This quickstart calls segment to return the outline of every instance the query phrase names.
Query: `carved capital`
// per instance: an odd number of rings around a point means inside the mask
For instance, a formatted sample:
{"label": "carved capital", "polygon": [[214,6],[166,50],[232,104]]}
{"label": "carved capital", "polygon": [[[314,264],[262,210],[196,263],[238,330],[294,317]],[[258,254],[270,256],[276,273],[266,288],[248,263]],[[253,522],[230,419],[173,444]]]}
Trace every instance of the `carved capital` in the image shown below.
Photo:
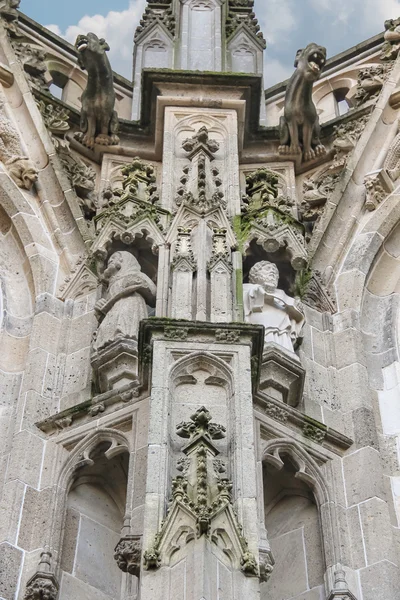
{"label": "carved capital", "polygon": [[115,548],[114,557],[120,569],[124,572],[139,577],[140,573],[142,549],[141,538],[140,536],[127,536],[122,538]]}
{"label": "carved capital", "polygon": [[46,549],[41,555],[41,559],[39,563],[38,570],[28,582],[23,600],[56,600],[58,595],[59,587],[58,581],[51,571],[51,553]]}
{"label": "carved capital", "polygon": [[259,573],[260,582],[265,583],[269,580],[274,569],[275,561],[270,550],[260,549],[259,552],[259,567],[260,575]]}
{"label": "carved capital", "polygon": [[370,211],[374,211],[386,198],[394,188],[393,184],[388,174],[383,170],[382,170],[369,174],[364,178],[364,183],[366,191],[366,196],[365,207]]}

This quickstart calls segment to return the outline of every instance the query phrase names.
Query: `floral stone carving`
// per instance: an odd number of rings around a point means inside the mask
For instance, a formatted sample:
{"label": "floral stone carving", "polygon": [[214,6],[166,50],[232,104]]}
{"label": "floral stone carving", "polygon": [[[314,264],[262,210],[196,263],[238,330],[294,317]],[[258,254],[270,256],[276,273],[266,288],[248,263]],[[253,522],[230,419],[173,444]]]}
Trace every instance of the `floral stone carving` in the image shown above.
{"label": "floral stone carving", "polygon": [[357,107],[360,106],[368,101],[376,100],[378,97],[383,86],[389,75],[391,65],[384,64],[374,66],[365,68],[360,70],[358,76],[357,91],[355,97],[355,103]]}
{"label": "floral stone carving", "polygon": [[92,219],[97,210],[97,201],[95,193],[95,187],[96,175],[93,169],[76,156],[72,155],[67,147],[59,146],[58,153],[61,163],[65,170],[69,180],[79,200],[79,204],[83,214],[88,219]]}
{"label": "floral stone carving", "polygon": [[139,577],[140,572],[142,549],[141,540],[141,536],[126,536],[120,540],[115,549],[114,556],[119,568],[124,572]]}
{"label": "floral stone carving", "polygon": [[275,264],[266,261],[262,261],[255,264],[250,271],[249,278],[250,283],[243,286],[244,292],[245,320],[249,323],[264,325],[265,331],[264,343],[266,347],[271,341],[291,352],[294,352],[294,345],[301,332],[304,322],[304,314],[301,312],[299,302],[278,289],[279,271]]}
{"label": "floral stone carving", "polygon": [[[181,474],[172,481],[172,498],[166,519],[156,537],[154,545],[144,554],[144,564],[147,569],[153,569],[168,563],[169,557],[176,547],[174,543],[174,524],[178,522],[185,531],[185,545],[205,535],[211,543],[218,545],[221,537],[227,536],[230,541],[230,553],[236,555],[232,559],[235,567],[248,576],[259,576],[259,569],[255,557],[250,551],[232,507],[232,482],[223,476],[225,469],[215,469],[215,460],[219,453],[214,442],[225,438],[226,431],[224,426],[212,422],[211,414],[205,407],[201,407],[191,416],[190,421],[180,423],[177,427],[177,436],[189,440],[182,451],[187,460]],[[221,523],[225,524],[225,530],[221,530]]]}

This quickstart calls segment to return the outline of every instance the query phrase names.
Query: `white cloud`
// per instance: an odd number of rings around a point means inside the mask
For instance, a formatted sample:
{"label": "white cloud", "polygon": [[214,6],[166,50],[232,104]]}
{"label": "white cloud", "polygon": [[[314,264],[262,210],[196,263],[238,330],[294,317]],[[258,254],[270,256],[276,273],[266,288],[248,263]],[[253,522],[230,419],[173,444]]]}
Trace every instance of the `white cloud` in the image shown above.
{"label": "white cloud", "polygon": [[292,74],[294,69],[293,66],[284,65],[283,63],[276,59],[269,59],[268,54],[264,62],[264,79],[265,87],[267,88],[272,86],[279,82],[283,81],[289,78]]}
{"label": "white cloud", "polygon": [[336,0],[333,2],[330,0],[309,0],[309,5],[311,9],[321,14],[331,15],[333,19],[333,24],[342,22],[343,23],[354,25],[357,30],[366,28],[369,33],[382,31],[384,21],[389,18],[397,18],[400,14],[400,0]]}
{"label": "white cloud", "polygon": [[296,20],[294,14],[293,5],[291,0],[256,0],[255,5],[255,11],[259,19],[262,30],[269,46],[285,40],[283,34],[293,30],[296,25]]}
{"label": "white cloud", "polygon": [[133,39],[134,33],[144,10],[146,4],[146,0],[130,0],[129,6],[126,10],[120,11],[111,11],[105,16],[99,14],[91,16],[87,15],[81,18],[77,24],[69,26],[65,32],[61,32],[57,25],[49,25],[47,28],[74,44],[77,36],[81,34],[92,32],[100,37],[104,37],[110,46],[109,58],[114,70],[129,79],[132,79],[132,65]]}

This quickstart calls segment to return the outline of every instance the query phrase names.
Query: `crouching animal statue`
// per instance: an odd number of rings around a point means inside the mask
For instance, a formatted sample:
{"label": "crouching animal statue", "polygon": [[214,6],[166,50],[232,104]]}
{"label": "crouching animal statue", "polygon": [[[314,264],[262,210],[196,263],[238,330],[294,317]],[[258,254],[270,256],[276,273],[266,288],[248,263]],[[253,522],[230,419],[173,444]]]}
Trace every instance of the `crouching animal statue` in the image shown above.
{"label": "crouching animal statue", "polygon": [[301,154],[304,162],[311,160],[326,153],[326,148],[320,143],[320,126],[317,111],[312,99],[312,91],[314,82],[318,80],[326,61],[326,49],[312,42],[304,49],[298,51],[296,57],[294,65],[296,69],[289,82],[286,93],[284,109],[284,114],[280,120],[280,142],[279,153],[285,155],[294,155]]}
{"label": "crouching animal statue", "polygon": [[113,85],[113,73],[106,53],[110,48],[104,39],[99,39],[93,32],[86,35],[78,35],[75,45],[78,54],[78,63],[81,68],[87,70],[88,74],[87,86],[82,95],[81,125],[80,123],[81,133],[77,134],[77,139],[89,148],[93,148],[95,144],[104,145],[115,145],[119,143],[118,132],[118,116],[114,109],[115,101],[115,93]]}

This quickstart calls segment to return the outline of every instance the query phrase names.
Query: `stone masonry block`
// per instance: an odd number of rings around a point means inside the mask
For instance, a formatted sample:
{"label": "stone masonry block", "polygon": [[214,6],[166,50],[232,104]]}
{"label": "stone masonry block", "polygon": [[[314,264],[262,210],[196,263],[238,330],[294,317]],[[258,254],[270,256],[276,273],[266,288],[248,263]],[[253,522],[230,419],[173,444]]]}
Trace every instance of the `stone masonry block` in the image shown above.
{"label": "stone masonry block", "polygon": [[58,349],[61,326],[61,321],[46,312],[42,312],[39,314],[35,315],[31,337],[31,342],[30,349],[40,348],[50,353],[56,354]]}
{"label": "stone masonry block", "polygon": [[14,437],[7,476],[8,480],[17,479],[33,487],[38,488],[43,452],[43,441],[37,436],[25,430],[20,432]]}
{"label": "stone masonry block", "polygon": [[1,503],[0,504],[0,541],[5,542],[16,543],[17,539],[17,535],[21,510],[24,501],[25,485],[20,481],[14,480],[8,482],[4,485]]}
{"label": "stone masonry block", "polygon": [[336,353],[336,365],[332,365],[340,369],[341,369],[355,363],[359,363],[365,366],[366,362],[364,351],[364,344],[361,332],[351,328],[334,334]]}
{"label": "stone masonry block", "polygon": [[344,457],[343,462],[348,507],[354,505],[374,497],[385,499],[384,485],[382,473],[382,467],[379,454],[374,448],[367,447]]}
{"label": "stone masonry block", "polygon": [[49,488],[39,491],[29,487],[26,490],[22,513],[21,524],[19,529],[18,546],[28,551],[43,547],[48,537],[51,521],[49,513],[49,508],[51,505],[52,490]]}
{"label": "stone masonry block", "polygon": [[352,412],[352,416],[354,427],[354,440],[357,446],[358,447],[362,448],[367,446],[378,449],[379,448],[377,431],[374,412],[366,407],[361,407]]}
{"label": "stone masonry block", "polygon": [[351,309],[359,309],[362,299],[364,288],[365,278],[365,274],[358,270],[353,270],[341,274],[337,279],[336,285],[338,300],[338,306],[340,311]]}
{"label": "stone masonry block", "polygon": [[387,560],[391,562],[396,562],[396,555],[388,506],[386,502],[377,498],[373,498],[359,505],[367,561],[369,565],[383,560]]}
{"label": "stone masonry block", "polygon": [[400,586],[399,575],[399,571],[397,566],[387,561],[383,560],[360,571],[360,578],[363,597],[363,600],[390,600],[398,598]]}
{"label": "stone masonry block", "polygon": [[355,363],[344,368],[339,371],[337,376],[338,394],[340,404],[342,411],[346,413],[357,409],[361,407],[371,407],[370,391],[368,385],[368,376],[366,367],[358,363]]}
{"label": "stone masonry block", "polygon": [[0,544],[0,598],[7,600],[14,600],[16,594],[19,576],[19,571],[21,567],[22,557],[23,556],[22,551],[6,543]]}

